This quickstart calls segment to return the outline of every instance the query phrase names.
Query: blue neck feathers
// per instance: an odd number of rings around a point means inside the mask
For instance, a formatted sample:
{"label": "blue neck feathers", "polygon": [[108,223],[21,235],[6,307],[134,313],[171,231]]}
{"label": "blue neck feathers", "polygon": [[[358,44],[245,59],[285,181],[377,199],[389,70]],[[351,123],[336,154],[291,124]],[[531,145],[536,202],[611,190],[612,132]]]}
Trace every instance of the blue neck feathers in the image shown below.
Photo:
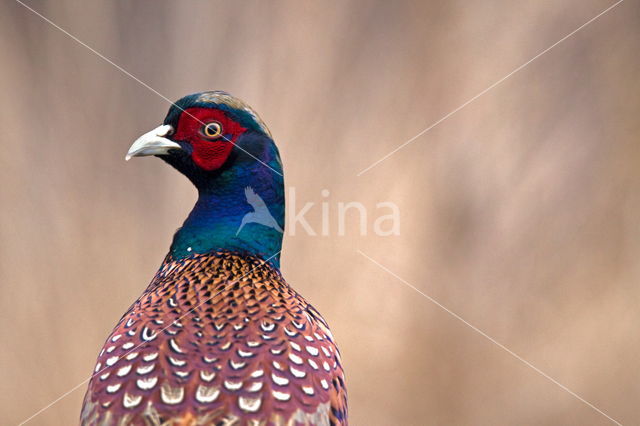
{"label": "blue neck feathers", "polygon": [[[199,194],[196,204],[181,228],[175,233],[170,252],[174,258],[180,258],[223,250],[233,251],[257,256],[279,268],[280,255],[284,226],[285,203],[282,167],[277,149],[272,140],[263,135],[251,133],[239,138],[226,165],[218,171],[198,176],[188,176],[197,187]],[[237,148],[240,147],[252,155]]]}

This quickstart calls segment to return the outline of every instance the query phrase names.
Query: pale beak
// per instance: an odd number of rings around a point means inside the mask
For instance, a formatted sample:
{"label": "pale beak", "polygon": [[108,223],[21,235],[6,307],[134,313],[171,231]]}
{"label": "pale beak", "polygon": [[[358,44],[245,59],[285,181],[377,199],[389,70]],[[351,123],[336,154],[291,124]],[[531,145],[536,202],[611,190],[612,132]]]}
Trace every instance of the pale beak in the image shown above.
{"label": "pale beak", "polygon": [[167,154],[172,149],[181,149],[181,146],[177,143],[164,137],[173,132],[173,127],[169,125],[162,125],[140,136],[130,147],[125,157],[126,162],[132,158],[132,157],[158,155]]}

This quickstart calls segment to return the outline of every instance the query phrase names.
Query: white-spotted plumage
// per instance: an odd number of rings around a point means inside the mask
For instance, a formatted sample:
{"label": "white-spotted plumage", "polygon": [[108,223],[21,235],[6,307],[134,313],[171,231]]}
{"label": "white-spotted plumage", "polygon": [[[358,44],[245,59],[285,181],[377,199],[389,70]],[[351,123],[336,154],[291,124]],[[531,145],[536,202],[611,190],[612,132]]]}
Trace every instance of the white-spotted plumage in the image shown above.
{"label": "white-spotted plumage", "polygon": [[188,363],[184,360],[175,358],[171,356],[168,356],[167,358],[170,364],[177,367],[182,367],[186,365]]}
{"label": "white-spotted plumage", "polygon": [[288,355],[289,359],[294,363],[298,365],[302,365],[303,363],[303,359],[297,355],[291,352]]}
{"label": "white-spotted plumage", "polygon": [[275,390],[272,390],[272,394],[274,397],[276,399],[280,401],[287,401],[291,398],[291,394],[287,392],[283,392]]}
{"label": "white-spotted plumage", "polygon": [[140,375],[145,375],[149,373],[155,369],[156,364],[152,363],[153,364],[143,365],[142,365],[138,367],[137,366],[136,373]]}
{"label": "white-spotted plumage", "polygon": [[153,352],[143,356],[143,360],[148,362],[153,361],[159,356],[158,352]]}
{"label": "white-spotted plumage", "polygon": [[171,349],[177,353],[182,354],[184,353],[182,349],[178,344],[174,338],[170,338],[172,339],[169,339],[169,344],[171,348]]}
{"label": "white-spotted plumage", "polygon": [[120,383],[115,383],[115,384],[107,386],[106,391],[111,394],[115,393],[121,388],[122,384]]}
{"label": "white-spotted plumage", "polygon": [[246,362],[235,362],[234,360],[230,360],[230,364],[231,368],[235,370],[239,370],[243,368],[247,365]]}
{"label": "white-spotted plumage", "polygon": [[294,341],[290,341],[289,343],[292,348],[297,351],[301,351],[301,346],[295,342]]}
{"label": "white-spotted plumage", "polygon": [[293,330],[291,330],[287,327],[284,327],[284,330],[286,334],[290,337],[296,337],[299,333]]}
{"label": "white-spotted plumage", "polygon": [[237,353],[240,357],[246,358],[250,358],[254,356],[255,354],[252,352],[248,351],[244,351],[238,348]]}
{"label": "white-spotted plumage", "polygon": [[142,390],[147,390],[151,389],[156,385],[158,381],[158,377],[154,376],[153,377],[137,379],[136,382],[137,387]]}
{"label": "white-spotted plumage", "polygon": [[263,382],[253,382],[245,389],[249,392],[257,392],[261,390],[263,386]]}
{"label": "white-spotted plumage", "polygon": [[210,372],[202,370],[200,372],[200,376],[202,380],[206,382],[210,382],[215,378],[216,374],[215,372]]}
{"label": "white-spotted plumage", "polygon": [[139,353],[140,352],[132,352],[128,354],[127,354],[125,358],[125,359],[129,361],[133,360],[138,357]]}
{"label": "white-spotted plumage", "polygon": [[[109,410],[126,410],[130,424],[136,424],[143,412],[151,415],[188,410],[203,424],[218,424],[206,419],[207,413],[227,413],[225,419],[246,425],[280,423],[264,416],[268,413],[281,413],[280,421],[313,425],[314,413],[322,405],[327,410],[337,404],[326,398],[335,391],[339,393],[344,381],[341,368],[337,365],[338,355],[331,341],[310,322],[304,312],[291,313],[283,310],[284,304],[278,303],[270,307],[279,314],[257,319],[251,317],[254,311],[261,312],[253,301],[248,307],[238,306],[237,313],[227,312],[213,320],[210,311],[201,310],[178,321],[171,317],[136,319],[134,329],[127,329],[130,318],[123,319],[116,343],[110,336],[95,367],[105,372],[99,392],[101,396],[94,407],[110,406]],[[265,297],[252,294],[254,290],[248,283],[246,289],[238,288],[233,297],[223,296],[228,300],[240,301],[242,297]],[[337,405],[337,411],[325,411],[322,418],[335,420],[333,424],[343,426],[341,406]],[[190,308],[182,305],[185,297],[172,292],[179,316]],[[188,306],[194,307],[205,299],[200,298]],[[159,306],[166,310],[168,306],[165,299]],[[172,270],[177,277],[181,267]],[[224,417],[214,417],[218,421]]]}
{"label": "white-spotted plumage", "polygon": [[118,369],[117,373],[115,374],[119,377],[123,377],[127,375],[131,371],[132,367],[131,363]]}
{"label": "white-spotted plumage", "polygon": [[134,395],[130,394],[126,391],[123,397],[123,406],[126,408],[133,408],[140,404],[142,400],[142,396],[140,395]]}
{"label": "white-spotted plumage", "polygon": [[266,332],[270,332],[274,330],[276,326],[275,323],[263,322],[262,322],[260,326],[262,330]]}
{"label": "white-spotted plumage", "polygon": [[289,367],[291,368],[289,368],[292,375],[297,378],[303,378],[305,377],[307,373],[305,371],[301,370],[298,369],[292,366]]}
{"label": "white-spotted plumage", "polygon": [[242,381],[238,382],[229,380],[225,380],[224,383],[224,387],[229,390],[231,391],[235,391],[241,389],[243,385],[243,383]]}
{"label": "white-spotted plumage", "polygon": [[253,397],[240,396],[238,400],[239,407],[244,411],[249,413],[253,413],[257,412],[260,408],[262,399],[258,397],[253,398]]}
{"label": "white-spotted plumage", "polygon": [[283,386],[285,386],[289,384],[289,380],[287,378],[283,377],[277,375],[272,373],[271,377],[273,381],[276,385]]}
{"label": "white-spotted plumage", "polygon": [[151,330],[146,326],[144,326],[142,332],[141,337],[144,341],[148,342],[152,341],[157,337],[157,333]]}
{"label": "white-spotted plumage", "polygon": [[165,382],[160,389],[161,390],[160,394],[162,402],[169,405],[173,405],[181,403],[184,397],[184,387],[180,386],[174,387]]}
{"label": "white-spotted plumage", "polygon": [[220,390],[216,387],[212,386],[199,385],[197,389],[195,397],[198,402],[203,403],[210,403],[215,401],[220,394]]}

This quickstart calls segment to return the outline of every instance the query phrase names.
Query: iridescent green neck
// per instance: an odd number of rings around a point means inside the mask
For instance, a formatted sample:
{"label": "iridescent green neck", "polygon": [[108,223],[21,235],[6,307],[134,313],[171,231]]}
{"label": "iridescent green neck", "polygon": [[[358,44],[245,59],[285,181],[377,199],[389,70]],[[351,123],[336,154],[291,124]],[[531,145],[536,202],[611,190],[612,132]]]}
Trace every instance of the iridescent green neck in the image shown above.
{"label": "iridescent green neck", "polygon": [[[258,256],[278,268],[283,235],[285,207],[282,168],[276,147],[271,140],[258,144],[255,137],[242,142],[247,147],[254,145],[251,151],[259,155],[260,162],[243,152],[233,159],[233,164],[222,171],[194,181],[200,194],[196,204],[181,228],[175,234],[170,252],[173,257],[178,259],[197,254],[201,254],[224,250]],[[255,146],[263,146],[263,150],[256,150]]]}

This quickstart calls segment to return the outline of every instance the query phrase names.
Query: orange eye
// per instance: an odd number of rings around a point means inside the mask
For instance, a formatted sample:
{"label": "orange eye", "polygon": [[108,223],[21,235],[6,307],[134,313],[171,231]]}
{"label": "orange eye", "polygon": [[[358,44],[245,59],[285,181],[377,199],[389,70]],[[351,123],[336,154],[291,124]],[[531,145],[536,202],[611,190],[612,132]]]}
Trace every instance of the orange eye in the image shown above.
{"label": "orange eye", "polygon": [[216,122],[212,122],[203,126],[202,131],[203,135],[209,139],[215,139],[219,138],[222,134],[222,127],[220,123]]}

